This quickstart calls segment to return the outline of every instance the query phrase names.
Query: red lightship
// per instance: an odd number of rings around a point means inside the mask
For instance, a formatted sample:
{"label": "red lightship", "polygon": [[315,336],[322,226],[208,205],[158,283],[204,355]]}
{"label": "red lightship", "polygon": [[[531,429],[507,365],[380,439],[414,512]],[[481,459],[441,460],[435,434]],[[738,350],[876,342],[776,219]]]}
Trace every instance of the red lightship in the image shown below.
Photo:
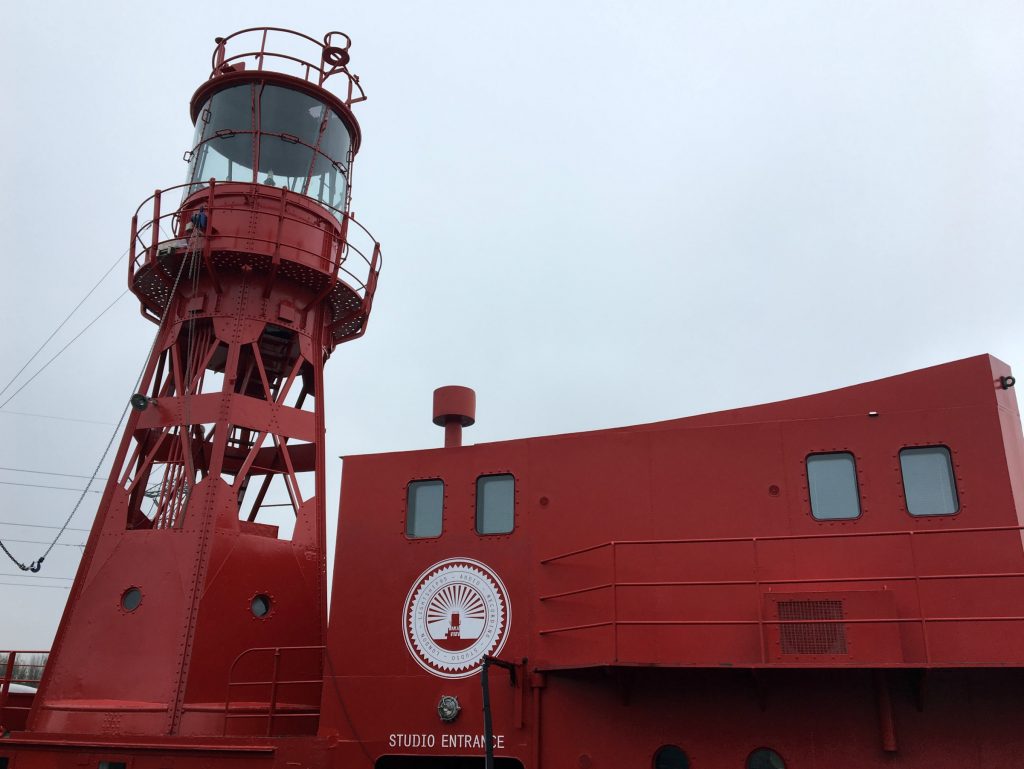
{"label": "red lightship", "polygon": [[[380,248],[349,214],[351,168],[361,137],[350,107],[363,98],[358,78],[348,73],[348,38],[332,32],[321,42],[283,30],[259,28],[218,40],[211,77],[191,99],[196,136],[187,183],[150,198],[132,221],[130,283],[158,334],[38,694],[9,693],[13,654],[0,684],[0,769],[245,767],[331,769],[602,769],[862,769],[873,767],[985,769],[1022,764],[1021,691],[1024,686],[1024,442],[1011,371],[994,357],[982,356],[795,400],[618,429],[464,446],[461,433],[476,421],[476,394],[462,386],[435,391],[433,421],[445,429],[445,448],[345,458],[330,620],[326,608],[323,366],[337,344],[360,336],[366,328],[380,265]],[[294,530],[267,522],[267,499],[287,498]],[[307,59],[275,50],[275,39],[299,40],[313,52]]]}

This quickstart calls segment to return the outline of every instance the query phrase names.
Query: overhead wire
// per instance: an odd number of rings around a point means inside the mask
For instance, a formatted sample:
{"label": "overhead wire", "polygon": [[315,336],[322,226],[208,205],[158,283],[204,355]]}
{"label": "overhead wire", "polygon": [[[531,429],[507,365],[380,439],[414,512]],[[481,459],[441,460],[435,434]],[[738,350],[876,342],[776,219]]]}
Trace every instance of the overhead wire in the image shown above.
{"label": "overhead wire", "polygon": [[[49,471],[45,471],[23,468],[19,468],[0,466],[0,471],[5,471],[44,475],[87,479],[91,476],[76,474],[64,473]],[[98,478],[95,480],[109,480],[106,478]]]}
{"label": "overhead wire", "polygon": [[65,351],[76,341],[93,325],[101,318],[122,298],[130,291],[127,288],[84,327],[41,367],[4,401],[0,405],[1,410],[44,371]]}
{"label": "overhead wire", "polygon": [[67,487],[44,484],[36,484],[8,481],[0,481],[0,485],[36,488],[42,488],[56,490],[63,490],[87,493],[102,493],[98,490],[92,489],[81,489],[73,487]]}
{"label": "overhead wire", "polygon": [[0,415],[13,415],[54,420],[81,423],[93,424],[106,426],[110,426],[113,424],[103,421],[68,417],[53,415],[26,412],[4,409],[0,411]]}
{"label": "overhead wire", "polygon": [[[61,528],[53,523],[15,523],[14,521],[4,520],[0,520],[0,526],[27,526],[30,528]],[[74,526],[65,526],[65,531],[84,531],[88,532],[89,528],[77,528]]]}
{"label": "overhead wire", "polygon": [[0,585],[27,588],[42,588],[57,589],[70,590],[72,586],[70,585],[61,585],[39,584],[28,583],[6,582],[0,582]]}
{"label": "overhead wire", "polygon": [[[14,542],[28,544],[40,544],[45,545],[50,544],[46,541],[16,539],[6,538],[5,542]],[[72,543],[58,543],[57,546],[77,548],[84,548],[85,543],[78,544]],[[56,526],[52,528],[57,528]]]}
{"label": "overhead wire", "polygon": [[[23,571],[37,573],[76,513],[98,474],[117,436],[131,406],[131,399],[128,399],[114,429],[85,489],[81,490],[80,496],[58,532],[49,546],[40,557],[28,564],[19,561],[0,539],[0,550]],[[144,376],[148,362],[155,350],[168,317],[170,306],[176,294],[187,264],[198,259],[199,253],[194,241],[203,236],[197,227],[191,236],[188,249],[181,263],[173,285],[167,296],[167,301],[149,351],[144,360],[132,392],[137,392]],[[54,360],[91,325],[127,293],[127,288],[124,292],[49,361],[0,406],[1,408]]]}
{"label": "overhead wire", "polygon": [[126,249],[111,265],[100,278],[77,304],[72,309],[37,349],[25,363],[3,387],[0,391],[0,397],[4,394],[31,363],[93,293],[123,259],[130,249]]}

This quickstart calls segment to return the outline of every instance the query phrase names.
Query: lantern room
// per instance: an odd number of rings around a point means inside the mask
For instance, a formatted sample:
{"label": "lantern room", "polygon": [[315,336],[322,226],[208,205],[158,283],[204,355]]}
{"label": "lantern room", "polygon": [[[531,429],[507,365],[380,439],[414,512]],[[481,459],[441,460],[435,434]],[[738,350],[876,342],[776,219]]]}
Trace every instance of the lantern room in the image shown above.
{"label": "lantern room", "polygon": [[210,177],[223,182],[251,182],[282,188],[314,199],[340,215],[345,210],[352,145],[351,129],[336,107],[325,100],[323,90],[317,96],[303,91],[300,84],[278,85],[267,78],[252,79],[250,74],[244,81],[226,85],[203,95],[195,117],[194,143],[189,155],[189,194],[199,190]]}

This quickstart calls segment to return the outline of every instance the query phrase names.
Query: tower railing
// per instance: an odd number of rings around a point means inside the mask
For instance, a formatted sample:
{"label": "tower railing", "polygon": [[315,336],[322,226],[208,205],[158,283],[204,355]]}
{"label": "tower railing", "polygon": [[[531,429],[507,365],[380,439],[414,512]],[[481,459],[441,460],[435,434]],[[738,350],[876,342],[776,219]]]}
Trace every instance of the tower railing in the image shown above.
{"label": "tower railing", "polygon": [[[292,75],[322,87],[330,77],[341,75],[348,83],[343,101],[349,106],[365,100],[366,96],[357,76],[350,73],[347,68],[348,56],[347,51],[351,41],[343,32],[328,32],[322,41],[292,30],[274,27],[254,27],[239,31],[218,40],[212,59],[212,78],[238,68],[253,66],[258,72],[267,69],[268,60],[274,64],[273,71]],[[288,53],[283,48],[301,48],[302,52]]]}
{"label": "tower railing", "polygon": [[[546,583],[573,582],[573,573],[588,575],[571,588],[540,595],[538,601],[557,617],[559,602],[585,601],[587,596],[605,596],[585,610],[575,609],[576,619],[588,614],[590,619],[539,629],[542,639],[583,632],[608,631],[611,662],[633,662],[623,650],[623,632],[674,628],[707,629],[757,632],[759,648],[737,666],[780,665],[780,660],[768,646],[768,638],[804,633],[820,635],[840,626],[899,629],[916,626],[915,653],[911,659],[877,659],[877,666],[1024,666],[1024,651],[1015,659],[951,659],[936,650],[936,626],[975,626],[962,637],[980,641],[990,629],[1012,627],[1024,634],[1024,594],[1010,589],[1009,594],[1023,596],[1016,601],[1005,599],[1006,591],[991,598],[1006,611],[927,611],[923,594],[929,586],[958,581],[984,582],[1024,580],[1024,570],[956,568],[955,562],[947,562],[941,571],[924,567],[921,541],[940,536],[1006,534],[1019,549],[1023,525],[950,529],[800,534],[753,537],[720,537],[610,541],[557,554],[540,561]],[[907,565],[903,570],[895,563],[888,571],[845,573],[839,565],[810,576],[782,576],[785,566],[765,560],[767,547],[807,542],[866,540],[893,539],[902,551],[895,560]],[[729,556],[717,552],[718,562],[739,564],[750,572],[746,578],[622,579],[624,554],[632,549],[631,572],[643,571],[641,564],[652,562],[656,547],[729,547]],[[832,591],[890,591],[899,586],[910,586],[900,595],[903,606],[888,614],[877,603],[855,616],[812,615],[774,618],[765,616],[765,599],[829,598]],[[732,595],[723,617],[693,616],[698,613],[676,608],[666,599],[646,617],[623,593],[632,590],[680,590],[701,588],[746,589],[746,599]],[[872,664],[868,656],[850,657],[848,665]],[[821,667],[811,651],[802,662]],[[830,666],[841,663],[834,652],[821,652],[819,656],[833,656]],[[571,567],[563,575],[557,572],[559,564]],[[585,566],[581,559],[594,558]],[[901,655],[905,650],[889,648]],[[933,592],[930,603],[937,603]]]}
{"label": "tower railing", "polygon": [[[217,233],[217,221],[226,214],[247,215],[252,213],[256,196],[281,197],[281,205],[273,216],[279,221],[275,238],[260,237],[257,233],[245,233],[244,238],[265,254],[278,253],[284,244],[293,256],[287,258],[341,280],[365,303],[371,302],[382,261],[380,245],[365,226],[358,222],[353,214],[286,190],[249,182],[228,182],[221,185],[233,189],[246,188],[246,203],[238,204],[235,195],[228,199],[216,196],[217,182],[213,179],[203,191],[190,197],[182,207],[163,207],[168,194],[194,186],[186,183],[156,191],[139,205],[132,219],[129,253],[129,282],[132,286],[142,267],[163,267],[159,259],[174,253],[184,255],[197,225],[181,216],[181,212],[191,213],[202,206],[206,221],[202,252],[206,267],[213,272],[212,253],[217,250],[217,238],[239,238],[239,233]],[[318,243],[303,244],[292,240],[283,242],[282,233],[287,225],[310,228],[309,219],[290,213],[286,204],[288,196],[300,204],[319,206],[340,222],[340,227],[323,227]]]}

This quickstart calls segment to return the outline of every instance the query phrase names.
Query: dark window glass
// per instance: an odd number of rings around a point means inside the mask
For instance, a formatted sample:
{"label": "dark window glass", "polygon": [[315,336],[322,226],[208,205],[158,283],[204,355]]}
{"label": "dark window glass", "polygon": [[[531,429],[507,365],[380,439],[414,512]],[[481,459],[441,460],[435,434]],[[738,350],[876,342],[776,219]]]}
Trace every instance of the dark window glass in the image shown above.
{"label": "dark window glass", "polygon": [[958,497],[949,448],[941,446],[924,447],[906,448],[900,451],[900,461],[908,512],[913,516],[950,515],[959,511]]}
{"label": "dark window glass", "polygon": [[759,748],[751,753],[746,764],[747,769],[785,769],[785,763],[779,754],[773,750],[766,748]]}
{"label": "dark window glass", "polygon": [[260,131],[265,134],[287,134],[312,147],[317,145],[322,126],[330,110],[322,103],[311,96],[299,91],[272,85],[267,85],[260,89]]}
{"label": "dark window glass", "polygon": [[476,531],[481,534],[500,534],[512,532],[514,526],[514,504],[515,494],[514,477],[510,474],[481,476],[477,479],[476,490]]}
{"label": "dark window glass", "polygon": [[128,589],[122,594],[121,601],[122,608],[126,611],[131,612],[138,608],[142,601],[142,595],[140,589],[133,587]]}
{"label": "dark window glass", "polygon": [[248,84],[231,87],[218,92],[207,101],[198,117],[189,169],[189,194],[201,189],[211,177],[221,181],[256,182],[306,195],[334,209],[344,210],[347,191],[347,178],[351,140],[349,129],[339,116],[325,104],[303,92],[277,86]]}
{"label": "dark window glass", "polygon": [[852,454],[844,452],[809,455],[806,460],[807,476],[812,515],[817,520],[837,520],[857,518],[861,512],[854,458]]}
{"label": "dark window glass", "polygon": [[443,518],[444,485],[441,479],[414,481],[409,483],[407,493],[407,508],[406,535],[412,538],[438,537],[442,532]]}
{"label": "dark window glass", "polygon": [[690,764],[687,754],[679,747],[672,745],[667,745],[659,748],[654,757],[654,761],[653,765],[654,769],[689,769]]}
{"label": "dark window glass", "polygon": [[190,191],[203,187],[212,177],[219,182],[227,181],[244,182],[248,183],[253,181],[253,135],[249,133],[239,133],[234,135],[214,136],[195,148],[192,160],[190,181],[194,183]]}
{"label": "dark window glass", "polygon": [[271,607],[271,600],[269,596],[262,594],[255,596],[251,601],[251,611],[254,616],[258,618],[262,618],[269,614]]}

